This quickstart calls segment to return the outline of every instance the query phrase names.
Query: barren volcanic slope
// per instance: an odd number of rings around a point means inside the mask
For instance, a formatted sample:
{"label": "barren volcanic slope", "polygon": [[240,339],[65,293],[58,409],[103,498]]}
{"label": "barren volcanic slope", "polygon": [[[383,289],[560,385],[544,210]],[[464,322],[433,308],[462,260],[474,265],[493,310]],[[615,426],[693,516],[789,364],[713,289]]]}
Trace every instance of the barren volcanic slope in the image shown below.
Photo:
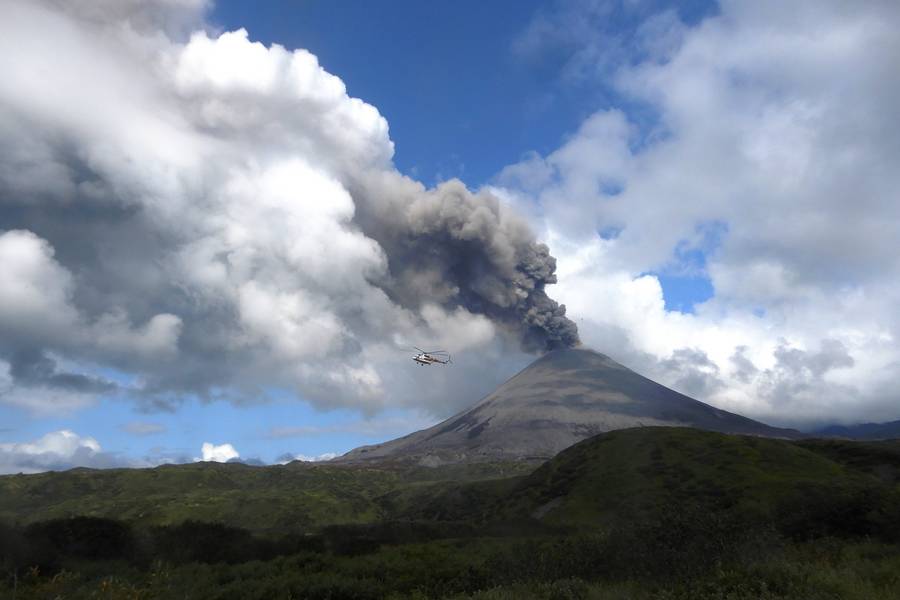
{"label": "barren volcanic slope", "polygon": [[604,355],[588,349],[570,349],[550,352],[534,362],[471,408],[432,427],[386,443],[357,448],[336,460],[343,461],[360,461],[376,459],[414,459],[428,463],[478,461],[504,459],[542,460],[550,457],[577,442],[602,432],[640,426],[685,426],[721,432],[788,438],[800,437],[798,432],[775,428],[747,418],[712,407],[656,383],[634,372]]}

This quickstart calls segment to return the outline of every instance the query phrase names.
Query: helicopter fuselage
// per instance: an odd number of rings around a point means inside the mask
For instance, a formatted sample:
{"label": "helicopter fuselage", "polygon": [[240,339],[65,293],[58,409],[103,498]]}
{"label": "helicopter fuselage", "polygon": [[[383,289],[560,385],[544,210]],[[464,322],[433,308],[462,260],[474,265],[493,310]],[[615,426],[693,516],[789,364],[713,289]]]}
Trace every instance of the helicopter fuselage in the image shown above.
{"label": "helicopter fuselage", "polygon": [[424,354],[419,354],[413,357],[414,361],[421,365],[429,366],[432,364],[437,363],[444,364],[444,362],[426,353],[422,353]]}

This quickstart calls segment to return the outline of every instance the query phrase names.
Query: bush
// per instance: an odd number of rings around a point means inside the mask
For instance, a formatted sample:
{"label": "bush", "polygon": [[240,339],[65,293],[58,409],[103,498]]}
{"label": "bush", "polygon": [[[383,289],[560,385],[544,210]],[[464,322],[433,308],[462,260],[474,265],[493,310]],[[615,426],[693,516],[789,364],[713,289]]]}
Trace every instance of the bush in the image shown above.
{"label": "bush", "polygon": [[110,519],[80,516],[71,518],[57,519],[30,524],[24,531],[24,536],[33,549],[48,544],[57,556],[62,556],[94,560],[121,559],[132,559],[136,549],[135,538],[131,529],[127,524]]}
{"label": "bush", "polygon": [[896,529],[892,530],[888,522],[879,524],[879,516],[883,517],[888,514],[883,511],[890,506],[885,489],[873,486],[847,487],[838,488],[820,485],[806,485],[799,488],[779,505],[776,515],[776,523],[781,532],[792,539],[802,541],[831,536],[845,538],[873,536],[890,538]]}
{"label": "bush", "polygon": [[609,577],[646,577],[654,579],[675,579],[695,576],[726,565],[750,563],[780,550],[782,544],[776,532],[767,526],[730,511],[710,511],[699,505],[686,504],[667,508],[648,520],[620,524],[610,532],[605,549],[608,558],[603,565]]}
{"label": "bush", "polygon": [[219,523],[211,523],[189,520],[178,525],[156,527],[151,530],[151,540],[154,556],[178,564],[191,562],[210,563],[218,563],[222,562],[231,564],[248,561],[258,557],[260,549],[252,535],[246,530]]}

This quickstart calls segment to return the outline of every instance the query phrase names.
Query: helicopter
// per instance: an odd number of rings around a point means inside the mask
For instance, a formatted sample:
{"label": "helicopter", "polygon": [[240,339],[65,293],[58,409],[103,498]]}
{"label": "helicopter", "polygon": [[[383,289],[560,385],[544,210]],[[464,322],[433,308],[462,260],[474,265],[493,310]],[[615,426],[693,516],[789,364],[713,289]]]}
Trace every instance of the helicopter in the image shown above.
{"label": "helicopter", "polygon": [[443,350],[425,351],[417,347],[414,347],[419,353],[411,359],[421,366],[429,366],[433,364],[448,364],[452,362],[449,352]]}

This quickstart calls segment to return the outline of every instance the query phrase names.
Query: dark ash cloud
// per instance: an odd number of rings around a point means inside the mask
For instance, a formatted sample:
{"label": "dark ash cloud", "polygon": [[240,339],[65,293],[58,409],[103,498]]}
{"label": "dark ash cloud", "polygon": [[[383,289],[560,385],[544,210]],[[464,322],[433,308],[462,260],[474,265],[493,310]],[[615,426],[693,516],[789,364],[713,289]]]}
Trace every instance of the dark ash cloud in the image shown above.
{"label": "dark ash cloud", "polygon": [[358,203],[354,222],[386,252],[389,276],[377,282],[392,300],[407,308],[416,309],[431,301],[448,308],[462,307],[475,314],[484,315],[513,334],[526,352],[542,352],[579,345],[577,325],[566,317],[565,307],[547,296],[546,286],[556,282],[556,262],[546,245],[539,243],[525,222],[488,192],[473,194],[458,180],[448,181],[431,190],[395,174],[374,174],[350,187]]}

